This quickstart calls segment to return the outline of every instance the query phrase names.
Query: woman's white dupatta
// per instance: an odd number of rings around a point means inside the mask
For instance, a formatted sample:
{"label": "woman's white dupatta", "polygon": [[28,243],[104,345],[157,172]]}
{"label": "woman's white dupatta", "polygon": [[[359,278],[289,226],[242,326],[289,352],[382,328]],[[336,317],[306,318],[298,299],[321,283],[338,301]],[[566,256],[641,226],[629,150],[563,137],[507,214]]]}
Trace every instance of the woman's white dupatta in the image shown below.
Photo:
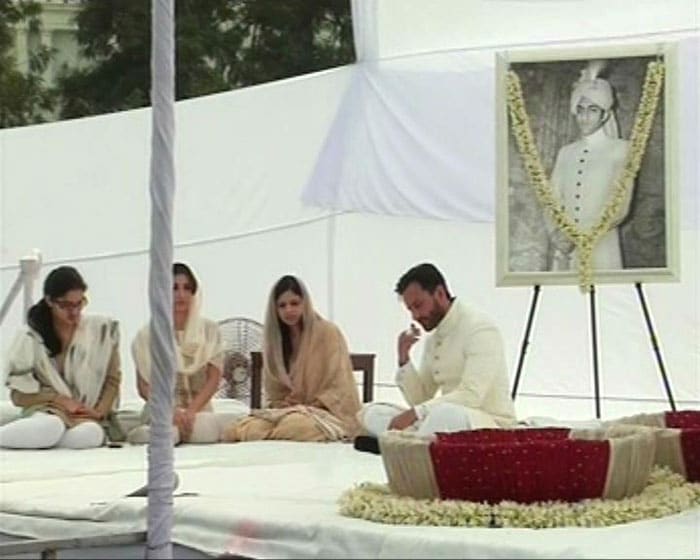
{"label": "woman's white dupatta", "polygon": [[[193,295],[189,314],[184,330],[178,332],[176,337],[177,363],[178,373],[187,376],[200,372],[208,363],[212,363],[221,369],[223,358],[223,348],[220,333],[217,324],[200,316],[201,298],[201,286],[199,286],[197,293]],[[132,345],[132,353],[139,377],[150,383],[151,362],[150,349],[150,325],[146,325],[140,329]]]}
{"label": "woman's white dupatta", "polygon": [[39,333],[29,327],[17,334],[9,350],[6,385],[11,389],[28,394],[38,393],[42,387],[49,386],[62,395],[75,399],[91,407],[96,406],[101,395],[108,372],[108,367],[114,351],[118,348],[119,340],[118,323],[111,318],[94,315],[83,315],[65,354],[63,376],[57,369]]}

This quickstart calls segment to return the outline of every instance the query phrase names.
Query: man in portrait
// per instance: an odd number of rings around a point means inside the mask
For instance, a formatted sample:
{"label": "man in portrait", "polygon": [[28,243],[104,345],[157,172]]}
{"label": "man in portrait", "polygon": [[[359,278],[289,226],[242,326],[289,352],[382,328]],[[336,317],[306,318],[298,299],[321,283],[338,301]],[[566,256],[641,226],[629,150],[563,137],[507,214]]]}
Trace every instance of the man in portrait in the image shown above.
{"label": "man in portrait", "polygon": [[[551,177],[552,186],[566,212],[580,229],[587,230],[599,222],[603,208],[608,204],[616,181],[624,167],[629,147],[629,141],[621,139],[615,110],[616,98],[614,89],[608,81],[600,76],[605,66],[604,61],[590,61],[582,71],[580,77],[573,87],[570,99],[570,109],[579,130],[579,138],[575,141],[565,145],[558,151]],[[609,231],[600,238],[593,252],[593,265],[595,269],[614,270],[623,268],[622,254],[618,226],[628,214],[633,192],[630,188]],[[551,246],[551,270],[570,270],[575,267],[574,243],[554,226],[548,228]]]}

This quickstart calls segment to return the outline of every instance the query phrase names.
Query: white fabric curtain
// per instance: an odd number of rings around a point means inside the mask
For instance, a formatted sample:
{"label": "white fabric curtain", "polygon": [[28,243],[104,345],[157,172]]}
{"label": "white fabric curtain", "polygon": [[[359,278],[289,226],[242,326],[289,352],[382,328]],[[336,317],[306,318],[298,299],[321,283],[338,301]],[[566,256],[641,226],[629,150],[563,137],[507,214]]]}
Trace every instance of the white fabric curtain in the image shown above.
{"label": "white fabric curtain", "polygon": [[[680,155],[679,159],[680,209],[680,224],[682,229],[693,230],[697,231],[700,227],[700,159],[698,155],[700,151],[700,65],[700,37],[696,36],[680,42],[678,49],[679,54],[678,67],[678,85],[679,145]],[[700,2],[698,2],[698,18],[700,18]]]}
{"label": "white fabric curtain", "polygon": [[[496,148],[495,125],[496,106],[495,75],[495,50],[463,50],[389,60],[360,62],[302,196],[305,204],[341,211],[359,211],[383,214],[470,221],[494,221],[496,184]],[[692,37],[679,40],[679,86],[677,101],[679,114],[684,116],[679,123],[679,147],[682,151],[681,197],[683,201],[683,227],[697,228],[697,212],[692,212],[696,198],[697,176],[688,166],[698,161],[698,120],[684,117],[698,114],[698,38]]]}
{"label": "white fabric curtain", "polygon": [[492,220],[494,212],[494,76],[493,67],[480,53],[448,53],[407,60],[371,62],[359,64],[302,198],[307,204],[340,210],[357,210],[382,214],[420,216],[441,219]]}
{"label": "white fabric curtain", "polygon": [[697,0],[418,0],[380,0],[377,4],[377,16],[378,58],[382,59],[467,48],[505,48],[528,45],[550,45],[597,40],[615,41],[629,37],[644,41],[653,41],[672,31],[697,32],[700,21],[700,13]]}
{"label": "white fabric curtain", "polygon": [[358,61],[373,60],[377,59],[379,51],[377,20],[378,4],[378,0],[351,0],[351,8],[353,32],[356,57]]}

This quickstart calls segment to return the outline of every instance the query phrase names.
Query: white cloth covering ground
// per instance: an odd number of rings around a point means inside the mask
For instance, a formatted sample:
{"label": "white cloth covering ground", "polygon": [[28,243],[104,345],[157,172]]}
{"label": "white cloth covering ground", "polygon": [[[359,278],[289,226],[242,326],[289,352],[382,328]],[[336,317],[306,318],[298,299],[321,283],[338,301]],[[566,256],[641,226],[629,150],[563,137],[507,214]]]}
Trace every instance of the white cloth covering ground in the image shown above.
{"label": "white cloth covering ground", "polygon": [[[700,556],[700,509],[656,520],[598,529],[473,529],[442,527],[391,526],[340,516],[336,500],[346,490],[363,481],[386,482],[381,456],[355,451],[349,444],[265,441],[245,443],[209,445],[185,445],[175,448],[175,467],[181,482],[175,493],[175,522],[172,535],[174,542],[217,556],[225,552],[251,557],[324,558],[434,558],[438,557],[581,558],[695,558]],[[97,535],[146,529],[146,499],[122,497],[145,483],[147,454],[145,447],[127,446],[121,449],[102,448],[82,451],[56,449],[32,451],[3,450],[0,454],[0,523],[4,532],[32,537],[50,538]]]}

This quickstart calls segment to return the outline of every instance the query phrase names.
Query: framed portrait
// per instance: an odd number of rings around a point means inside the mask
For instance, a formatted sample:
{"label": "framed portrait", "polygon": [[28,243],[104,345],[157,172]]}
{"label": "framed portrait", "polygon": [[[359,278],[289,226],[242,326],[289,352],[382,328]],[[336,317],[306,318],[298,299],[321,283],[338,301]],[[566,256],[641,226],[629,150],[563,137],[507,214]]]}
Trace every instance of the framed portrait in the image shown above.
{"label": "framed portrait", "polygon": [[509,50],[497,54],[497,148],[496,277],[498,286],[570,284],[635,283],[679,280],[677,175],[674,98],[677,64],[674,44],[625,45],[565,50]]}

